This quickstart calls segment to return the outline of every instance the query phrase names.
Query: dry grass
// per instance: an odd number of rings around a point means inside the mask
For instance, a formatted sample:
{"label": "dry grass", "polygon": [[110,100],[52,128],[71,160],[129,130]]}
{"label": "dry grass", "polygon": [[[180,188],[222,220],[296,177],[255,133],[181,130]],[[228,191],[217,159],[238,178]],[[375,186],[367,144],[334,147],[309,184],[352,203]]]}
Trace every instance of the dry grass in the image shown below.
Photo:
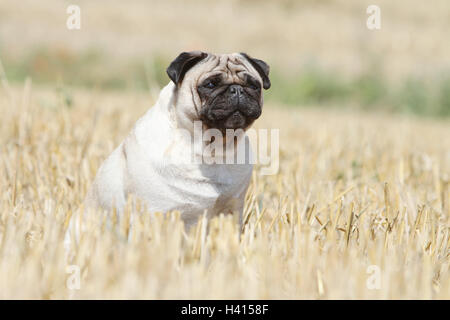
{"label": "dry grass", "polygon": [[[79,205],[100,163],[123,138],[139,116],[151,105],[148,96],[141,93],[107,93],[76,91],[72,107],[68,109],[54,91],[35,89],[28,82],[23,89],[3,87],[0,96],[0,298],[296,298],[393,298],[450,299],[449,258],[449,219],[450,127],[448,121],[423,120],[395,117],[281,109],[268,105],[258,123],[259,128],[280,128],[280,172],[273,176],[260,176],[257,169],[248,193],[245,212],[248,222],[241,239],[232,217],[222,217],[202,222],[188,234],[184,233],[177,215],[143,214],[133,212],[135,232],[129,242],[124,240],[129,230],[126,218],[116,225],[99,225],[87,231],[67,262],[63,247],[63,230],[69,216]],[[66,264],[78,265],[82,270],[81,289],[72,291],[66,288]],[[372,264],[381,269],[381,286],[379,290],[369,290],[366,283],[370,275],[366,272]],[[100,212],[91,216],[100,222],[105,219]]]}
{"label": "dry grass", "polygon": [[[450,299],[450,120],[419,119],[375,114],[361,114],[333,111],[286,109],[268,104],[256,126],[260,128],[280,128],[280,172],[272,176],[259,176],[257,167],[246,200],[246,227],[240,238],[234,216],[202,221],[188,233],[184,233],[179,216],[127,211],[123,218],[107,222],[104,213],[89,213],[94,222],[77,247],[67,256],[63,248],[63,234],[69,218],[78,208],[101,162],[125,136],[135,122],[151,105],[158,87],[152,84],[150,97],[142,92],[97,92],[66,88],[61,78],[59,91],[33,87],[29,80],[22,88],[10,87],[0,68],[0,298],[159,298],[207,298],[406,299]],[[338,71],[352,76],[374,65],[389,79],[445,73],[450,65],[448,32],[448,0],[436,0],[432,6],[419,0],[403,1],[378,0],[382,13],[382,30],[373,33],[365,28],[367,1],[353,0],[303,1],[264,1],[236,0],[219,3],[208,1],[109,1],[106,7],[102,1],[77,1],[82,11],[82,30],[69,32],[65,26],[67,1],[2,0],[0,4],[0,59],[21,65],[41,49],[68,59],[98,49],[110,70],[118,70],[134,59],[159,55],[171,59],[182,50],[199,49],[216,52],[246,51],[269,62],[274,69],[286,74],[298,72],[304,64],[317,63],[331,72]],[[67,264],[81,268],[81,286],[79,290],[67,289]],[[367,285],[373,270],[369,266],[379,266],[381,278],[380,289],[371,290]],[[131,240],[125,241],[130,231],[129,219],[134,218]],[[46,74],[38,60],[33,67]],[[41,62],[45,66],[55,62],[49,59]],[[100,74],[106,68],[99,63]]]}

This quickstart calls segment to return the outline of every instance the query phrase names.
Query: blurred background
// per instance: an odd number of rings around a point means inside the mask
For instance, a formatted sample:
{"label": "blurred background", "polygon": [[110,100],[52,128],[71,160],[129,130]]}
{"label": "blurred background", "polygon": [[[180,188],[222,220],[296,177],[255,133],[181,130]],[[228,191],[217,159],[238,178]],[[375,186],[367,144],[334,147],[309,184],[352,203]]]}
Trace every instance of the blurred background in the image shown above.
{"label": "blurred background", "polygon": [[[147,91],[154,96],[169,80],[165,73],[166,66],[182,51],[199,50],[221,53],[244,52],[268,62],[271,67],[272,88],[267,92],[266,101],[281,107],[300,108],[326,108],[372,110],[387,113],[405,113],[436,117],[450,116],[450,0],[420,1],[358,0],[277,0],[188,1],[110,0],[69,1],[53,0],[0,0],[0,76],[12,85],[21,85],[28,77],[34,85],[52,88],[64,97],[63,103],[70,107],[73,103],[73,90],[78,89]],[[381,9],[381,30],[370,30],[365,26],[368,15],[365,8],[376,3]],[[81,30],[68,30],[66,24],[69,14],[65,11],[71,3],[81,7]]]}

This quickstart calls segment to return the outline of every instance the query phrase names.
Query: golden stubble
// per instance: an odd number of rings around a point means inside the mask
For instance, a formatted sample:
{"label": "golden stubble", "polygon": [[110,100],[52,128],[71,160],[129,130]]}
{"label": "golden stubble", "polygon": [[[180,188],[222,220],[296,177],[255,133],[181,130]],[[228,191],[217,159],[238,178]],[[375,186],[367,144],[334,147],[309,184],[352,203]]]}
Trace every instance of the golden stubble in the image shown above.
{"label": "golden stubble", "polygon": [[[212,220],[202,219],[189,232],[185,232],[178,214],[149,213],[143,205],[132,211],[131,204],[122,216],[108,217],[104,212],[88,212],[90,223],[77,246],[67,255],[63,247],[64,230],[72,213],[79,208],[100,164],[125,137],[135,122],[151,105],[147,94],[88,91],[73,91],[73,107],[67,108],[56,91],[33,87],[29,81],[21,88],[11,87],[5,82],[0,92],[0,291],[0,298],[70,299],[93,298],[198,298],[375,299],[450,299],[449,258],[449,212],[450,128],[448,120],[416,119],[396,116],[299,109],[286,109],[268,104],[255,128],[280,129],[280,170],[276,175],[262,176],[257,165],[246,198],[244,214],[245,229],[240,237],[236,217],[221,216]],[[66,268],[73,264],[80,269],[80,290],[69,290],[66,283],[71,274]],[[373,266],[379,268],[381,279],[379,289],[370,289],[368,283]]]}

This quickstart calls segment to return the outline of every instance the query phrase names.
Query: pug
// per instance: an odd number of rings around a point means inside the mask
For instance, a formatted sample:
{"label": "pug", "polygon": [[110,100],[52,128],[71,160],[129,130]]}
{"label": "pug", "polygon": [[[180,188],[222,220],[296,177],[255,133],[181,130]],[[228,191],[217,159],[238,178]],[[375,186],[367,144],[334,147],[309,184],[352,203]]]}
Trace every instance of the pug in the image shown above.
{"label": "pug", "polygon": [[[264,61],[253,58],[244,53],[214,54],[197,51],[181,53],[167,68],[167,73],[171,81],[162,90],[156,103],[144,116],[139,119],[127,137],[100,166],[95,179],[85,198],[85,208],[115,209],[120,214],[126,204],[128,195],[132,194],[144,202],[149,212],[164,212],[179,211],[186,226],[194,224],[203,213],[210,217],[220,214],[238,213],[241,225],[245,196],[252,173],[252,163],[247,160],[240,163],[232,163],[221,161],[209,161],[213,158],[222,160],[231,155],[231,159],[238,150],[250,150],[245,132],[261,115],[263,104],[263,89],[269,89],[271,85],[269,78],[269,67]],[[219,145],[223,145],[225,150],[222,154],[218,151],[205,157],[204,149],[211,145],[209,138],[195,136],[195,128],[200,128],[203,132],[214,131],[216,140],[219,134],[224,136]],[[227,135],[240,130],[241,134]]]}

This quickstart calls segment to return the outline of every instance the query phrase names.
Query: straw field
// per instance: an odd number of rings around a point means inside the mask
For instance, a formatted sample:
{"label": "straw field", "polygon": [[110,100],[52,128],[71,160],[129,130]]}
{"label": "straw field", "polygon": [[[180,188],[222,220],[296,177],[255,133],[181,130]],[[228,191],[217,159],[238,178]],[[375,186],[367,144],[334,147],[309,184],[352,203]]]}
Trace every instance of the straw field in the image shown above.
{"label": "straw field", "polygon": [[[434,0],[432,5],[419,0],[399,1],[324,0],[316,1],[270,0],[193,1],[113,0],[108,1],[4,0],[0,2],[0,299],[130,299],[450,299],[450,83],[449,0]],[[78,211],[101,163],[125,137],[138,118],[152,106],[161,87],[169,81],[164,69],[181,51],[200,50],[219,53],[244,52],[268,62],[271,67],[272,88],[267,92],[262,117],[255,122],[256,129],[279,129],[279,171],[274,175],[261,175],[261,167],[256,165],[246,199],[242,233],[234,215],[201,220],[189,230],[184,230],[179,213],[154,213],[142,206],[128,208],[122,216],[100,212],[86,212],[88,223],[79,243],[66,252],[62,243],[69,219]],[[381,9],[381,30],[373,31],[366,28],[366,6],[377,3]],[[81,12],[81,30],[66,29],[67,5],[79,4]]]}
{"label": "straw field", "polygon": [[[0,97],[0,137],[1,141],[0,176],[0,298],[283,298],[330,299],[380,298],[421,299],[450,298],[449,263],[449,201],[450,127],[448,121],[428,120],[380,115],[317,111],[301,111],[267,105],[256,127],[280,129],[280,169],[277,175],[261,176],[257,166],[247,196],[245,212],[246,226],[240,238],[235,216],[202,220],[188,232],[184,232],[178,213],[166,215],[128,210],[122,218],[108,225],[103,212],[90,212],[93,223],[70,253],[66,254],[63,247],[63,233],[69,217],[78,208],[101,162],[123,138],[136,120],[152,104],[147,95],[139,93],[105,93],[79,90],[74,93],[72,108],[65,107],[57,91],[35,88],[28,81],[23,88],[3,87]],[[79,268],[79,286],[71,287],[75,268]],[[132,237],[127,241],[130,217],[134,220]]]}

